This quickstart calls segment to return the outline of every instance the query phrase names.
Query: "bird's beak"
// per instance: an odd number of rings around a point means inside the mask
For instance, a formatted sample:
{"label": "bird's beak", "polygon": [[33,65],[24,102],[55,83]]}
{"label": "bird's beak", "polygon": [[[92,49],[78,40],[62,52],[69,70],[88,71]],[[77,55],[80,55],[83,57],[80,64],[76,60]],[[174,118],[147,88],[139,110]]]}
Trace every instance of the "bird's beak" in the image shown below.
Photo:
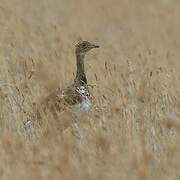
{"label": "bird's beak", "polygon": [[88,47],[93,48],[99,48],[101,46],[93,44],[92,44]]}

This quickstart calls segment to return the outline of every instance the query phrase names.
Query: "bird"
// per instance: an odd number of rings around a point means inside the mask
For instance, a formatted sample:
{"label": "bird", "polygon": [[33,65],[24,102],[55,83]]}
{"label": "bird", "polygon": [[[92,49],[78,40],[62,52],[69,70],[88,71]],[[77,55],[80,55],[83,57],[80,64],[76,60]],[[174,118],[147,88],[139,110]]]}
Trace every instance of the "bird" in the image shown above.
{"label": "bird", "polygon": [[38,111],[39,117],[43,110],[43,114],[46,111],[51,112],[55,118],[58,118],[58,112],[63,111],[68,108],[72,109],[76,112],[89,112],[92,106],[92,97],[88,87],[88,83],[84,65],[85,56],[90,50],[101,47],[98,45],[94,44],[87,41],[80,41],[82,42],[78,42],[75,46],[76,64],[76,75],[72,84],[66,88],[65,89],[61,89],[59,88],[53,92],[48,95],[39,106]]}

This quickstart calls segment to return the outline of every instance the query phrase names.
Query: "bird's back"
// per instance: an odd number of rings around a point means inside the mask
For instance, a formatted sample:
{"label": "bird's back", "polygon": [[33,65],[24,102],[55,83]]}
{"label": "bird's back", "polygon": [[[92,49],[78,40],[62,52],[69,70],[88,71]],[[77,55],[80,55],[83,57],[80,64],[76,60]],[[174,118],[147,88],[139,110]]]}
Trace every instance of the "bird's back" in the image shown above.
{"label": "bird's back", "polygon": [[51,93],[38,104],[37,108],[38,116],[43,113],[43,114],[49,112],[53,114],[53,116],[57,117],[57,114],[67,109],[72,109],[76,111],[88,111],[91,107],[91,98],[87,84],[82,85],[80,84],[74,83],[74,84],[70,86],[65,89],[58,89],[55,91]]}

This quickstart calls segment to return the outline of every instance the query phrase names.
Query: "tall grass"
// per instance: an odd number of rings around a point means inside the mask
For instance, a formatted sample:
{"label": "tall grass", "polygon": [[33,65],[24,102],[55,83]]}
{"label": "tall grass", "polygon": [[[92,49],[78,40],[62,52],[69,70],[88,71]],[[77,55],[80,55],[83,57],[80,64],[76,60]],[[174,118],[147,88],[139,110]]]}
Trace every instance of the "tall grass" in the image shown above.
{"label": "tall grass", "polygon": [[[179,36],[179,1],[172,1],[154,0],[147,2],[143,0],[133,2],[129,0],[115,1],[117,0],[91,1],[82,0],[78,1],[51,0],[30,1],[16,0],[8,1],[2,0],[0,4],[0,108],[0,180],[33,179],[95,180],[146,179],[171,179],[176,180],[180,179],[180,117],[179,113],[180,107],[180,83],[179,62],[180,56],[179,49],[180,45]],[[93,111],[83,115],[76,114],[70,110],[59,113],[58,119],[54,119],[50,113],[44,115],[40,122],[33,115],[34,105],[42,100],[56,88],[63,88],[70,84],[74,78],[75,66],[74,46],[79,38],[95,42],[101,46],[101,48],[88,54],[85,62],[88,79],[95,100]]]}

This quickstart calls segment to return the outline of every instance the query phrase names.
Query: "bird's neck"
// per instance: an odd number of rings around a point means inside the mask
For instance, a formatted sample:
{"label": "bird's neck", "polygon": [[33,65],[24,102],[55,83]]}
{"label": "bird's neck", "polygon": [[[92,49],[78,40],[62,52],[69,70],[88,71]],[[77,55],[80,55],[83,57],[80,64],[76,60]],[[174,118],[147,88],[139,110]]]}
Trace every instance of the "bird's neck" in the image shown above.
{"label": "bird's neck", "polygon": [[84,62],[85,54],[76,52],[76,58],[77,68],[75,82],[80,84],[81,85],[87,84],[87,80],[84,67]]}

